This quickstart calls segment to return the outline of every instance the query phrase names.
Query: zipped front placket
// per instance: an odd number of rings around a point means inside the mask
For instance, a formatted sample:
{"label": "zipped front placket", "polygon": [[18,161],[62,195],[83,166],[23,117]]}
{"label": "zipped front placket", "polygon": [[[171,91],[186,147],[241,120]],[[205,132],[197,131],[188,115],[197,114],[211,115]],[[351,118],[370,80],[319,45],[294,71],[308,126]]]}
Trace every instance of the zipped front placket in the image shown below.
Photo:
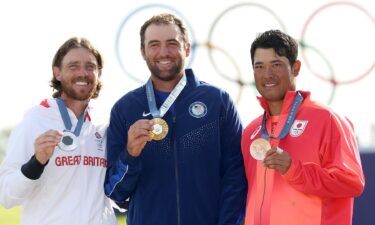
{"label": "zipped front placket", "polygon": [[177,117],[173,116],[173,148],[175,164],[175,172],[176,190],[176,201],[177,219],[177,225],[181,225],[180,204],[180,198],[179,187],[178,162],[177,149],[176,132],[175,133],[176,127],[176,118]]}

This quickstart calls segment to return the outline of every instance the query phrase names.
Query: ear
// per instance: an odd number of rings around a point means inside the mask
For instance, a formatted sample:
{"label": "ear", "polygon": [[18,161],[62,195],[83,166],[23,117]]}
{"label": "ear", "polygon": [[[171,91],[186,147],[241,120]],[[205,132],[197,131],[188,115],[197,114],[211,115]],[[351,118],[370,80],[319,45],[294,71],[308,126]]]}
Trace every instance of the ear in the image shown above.
{"label": "ear", "polygon": [[61,81],[61,72],[59,67],[55,66],[53,66],[53,74],[55,78],[59,81]]}
{"label": "ear", "polygon": [[301,66],[301,61],[299,60],[295,60],[297,61],[293,64],[292,71],[293,75],[296,77],[298,76]]}
{"label": "ear", "polygon": [[186,56],[187,58],[190,54],[191,50],[191,44],[190,43],[186,43],[186,49],[185,47]]}

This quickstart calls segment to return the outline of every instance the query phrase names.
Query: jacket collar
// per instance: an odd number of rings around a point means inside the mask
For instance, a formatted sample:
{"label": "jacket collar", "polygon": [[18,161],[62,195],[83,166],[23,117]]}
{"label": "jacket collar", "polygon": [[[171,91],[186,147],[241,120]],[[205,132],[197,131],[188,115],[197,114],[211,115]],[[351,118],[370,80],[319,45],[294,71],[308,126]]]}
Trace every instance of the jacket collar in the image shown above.
{"label": "jacket collar", "polygon": [[[290,108],[297,93],[298,92],[303,96],[304,102],[306,99],[310,99],[310,92],[298,90],[299,91],[288,91],[285,96],[280,116],[285,114],[288,115]],[[257,97],[262,107],[266,112],[267,115],[270,115],[270,111],[269,106],[267,102],[264,97],[260,96]],[[302,103],[303,105],[303,102]]]}

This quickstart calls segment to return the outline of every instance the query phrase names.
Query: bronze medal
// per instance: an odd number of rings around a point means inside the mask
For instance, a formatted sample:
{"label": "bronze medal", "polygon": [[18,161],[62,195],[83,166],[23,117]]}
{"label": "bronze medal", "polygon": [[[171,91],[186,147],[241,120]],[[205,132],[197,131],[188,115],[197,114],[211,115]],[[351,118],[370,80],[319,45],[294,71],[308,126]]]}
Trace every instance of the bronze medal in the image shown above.
{"label": "bronze medal", "polygon": [[151,132],[150,130],[150,135],[153,140],[161,140],[165,138],[167,134],[169,129],[167,124],[166,121],[161,118],[155,118],[151,120],[155,123],[153,126],[153,128]]}
{"label": "bronze medal", "polygon": [[271,145],[270,145],[269,141],[263,138],[258,138],[251,143],[250,148],[250,153],[253,158],[257,160],[264,160],[267,151],[271,149]]}

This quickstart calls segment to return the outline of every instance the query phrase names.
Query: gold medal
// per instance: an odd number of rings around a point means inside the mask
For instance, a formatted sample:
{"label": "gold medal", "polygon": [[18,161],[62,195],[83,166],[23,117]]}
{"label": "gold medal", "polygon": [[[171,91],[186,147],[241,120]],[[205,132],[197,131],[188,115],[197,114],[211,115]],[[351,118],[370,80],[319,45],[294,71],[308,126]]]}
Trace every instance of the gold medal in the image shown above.
{"label": "gold medal", "polygon": [[250,153],[253,158],[257,160],[264,160],[267,151],[271,149],[271,146],[267,139],[262,138],[258,138],[251,143],[250,148]]}
{"label": "gold medal", "polygon": [[150,130],[150,135],[153,140],[161,140],[166,137],[166,136],[168,132],[168,125],[165,120],[164,120],[160,118],[155,118],[151,120],[155,123],[153,126],[153,128],[151,132]]}

